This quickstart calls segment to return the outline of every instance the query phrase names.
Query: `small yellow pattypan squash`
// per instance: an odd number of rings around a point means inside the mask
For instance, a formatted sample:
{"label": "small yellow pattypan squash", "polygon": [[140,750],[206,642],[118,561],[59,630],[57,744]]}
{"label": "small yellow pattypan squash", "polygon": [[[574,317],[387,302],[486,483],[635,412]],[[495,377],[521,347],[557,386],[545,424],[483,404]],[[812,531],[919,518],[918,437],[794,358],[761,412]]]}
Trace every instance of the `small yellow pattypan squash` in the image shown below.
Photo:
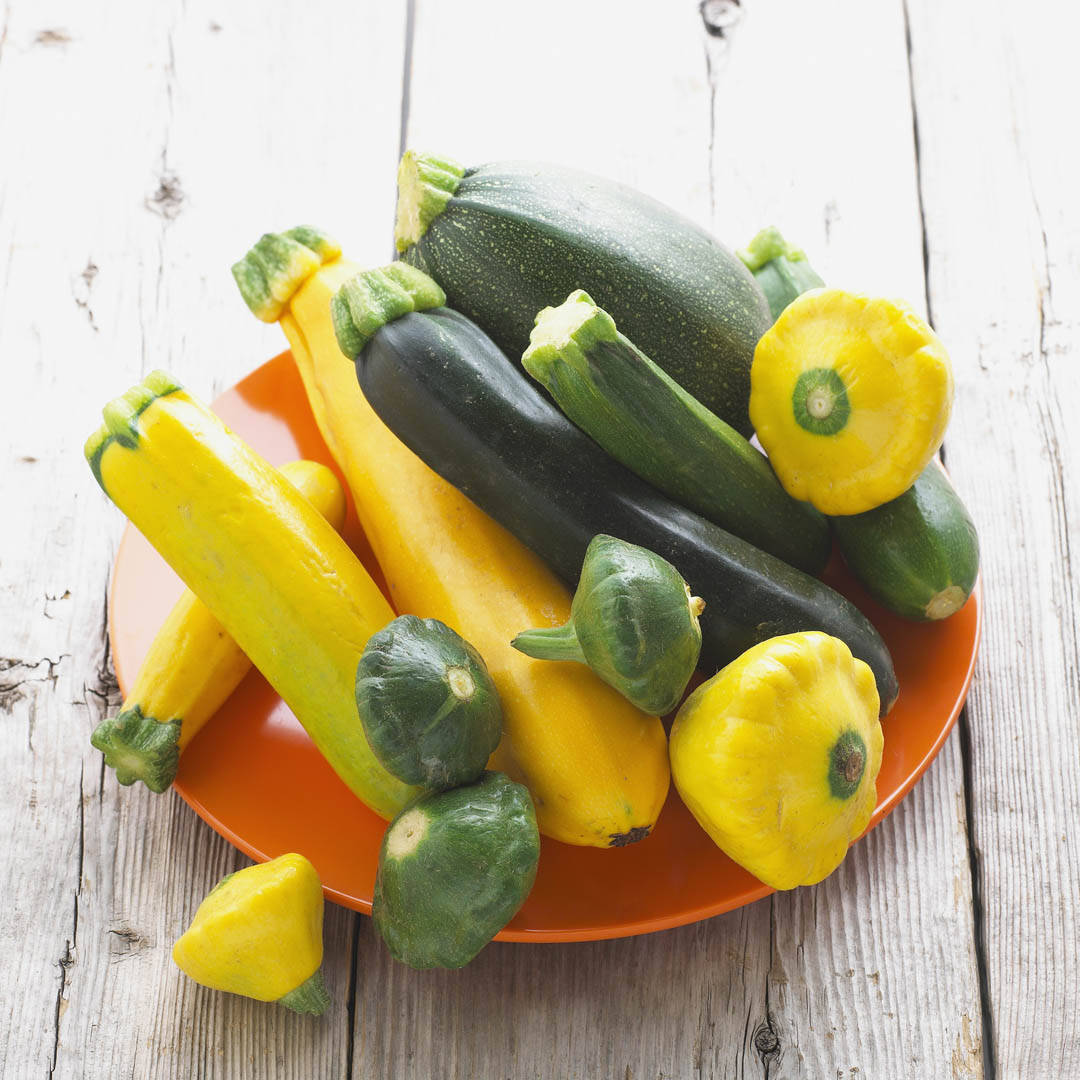
{"label": "small yellow pattypan squash", "polygon": [[312,864],[300,854],[289,853],[265,863],[248,867],[224,878],[204,899],[188,929],[173,947],[173,959],[188,976],[204,986],[265,1001],[277,1001],[296,1011],[321,1015],[329,1002],[321,972],[323,951],[322,930],[324,902],[320,880]]}
{"label": "small yellow pattypan squash", "polygon": [[952,369],[943,345],[925,321],[903,303],[829,288],[807,291],[791,303],[758,342],[751,370],[750,418],[782,486],[796,499],[805,500],[829,516],[863,513],[906,492],[940,446],[950,414],[953,391]]}
{"label": "small yellow pattypan squash", "polygon": [[814,630],[772,638],[753,647],[697,689],[681,706],[670,735],[671,771],[683,801],[722,850],[766,884],[781,890],[817,883],[839,866],[850,844],[866,829],[876,802],[876,778],[881,764],[883,737],[878,717],[879,699],[872,671],[836,638]]}

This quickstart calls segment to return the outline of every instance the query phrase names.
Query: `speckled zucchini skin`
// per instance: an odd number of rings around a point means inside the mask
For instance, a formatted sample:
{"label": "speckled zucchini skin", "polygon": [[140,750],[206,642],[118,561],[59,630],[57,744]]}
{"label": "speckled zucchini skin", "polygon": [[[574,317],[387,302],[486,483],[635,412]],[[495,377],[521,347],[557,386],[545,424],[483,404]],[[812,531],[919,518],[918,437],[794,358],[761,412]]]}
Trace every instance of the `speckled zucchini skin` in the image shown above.
{"label": "speckled zucchini skin", "polygon": [[355,361],[363,395],[385,423],[417,455],[538,554],[568,583],[575,583],[590,540],[601,532],[647,548],[671,562],[707,607],[702,619],[702,666],[714,672],[758,642],[777,635],[815,628],[840,638],[874,671],[884,712],[899,692],[888,649],[872,625],[851,603],[830,588],[676,504],[623,467],[565,418],[473,322],[447,307],[406,314],[379,329]]}
{"label": "speckled zucchini skin", "polygon": [[662,204],[626,186],[579,172],[544,164],[512,162],[470,168],[422,237],[403,252],[404,259],[432,276],[446,292],[448,305],[475,320],[515,361],[527,347],[535,317],[542,308],[561,303],[573,289],[583,289],[614,318],[621,331],[684,388],[743,435],[749,436],[749,372],[756,342],[772,322],[768,304],[750,273],[736,256],[701,228]]}

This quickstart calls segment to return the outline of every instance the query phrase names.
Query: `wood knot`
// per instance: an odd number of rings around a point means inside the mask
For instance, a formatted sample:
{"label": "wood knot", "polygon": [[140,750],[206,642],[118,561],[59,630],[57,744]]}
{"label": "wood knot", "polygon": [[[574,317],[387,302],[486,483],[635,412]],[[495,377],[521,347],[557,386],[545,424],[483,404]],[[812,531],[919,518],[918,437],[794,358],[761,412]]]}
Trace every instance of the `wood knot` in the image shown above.
{"label": "wood knot", "polygon": [[773,1018],[770,1012],[759,1024],[754,1031],[753,1042],[756,1051],[766,1069],[779,1062],[783,1052],[781,1041],[774,1024]]}
{"label": "wood knot", "polygon": [[724,38],[726,34],[741,18],[743,13],[740,0],[702,0],[699,9],[706,32],[711,36]]}
{"label": "wood knot", "polygon": [[146,200],[146,207],[151,211],[170,221],[176,218],[180,213],[186,197],[177,174],[166,172],[159,177],[158,187],[155,193]]}

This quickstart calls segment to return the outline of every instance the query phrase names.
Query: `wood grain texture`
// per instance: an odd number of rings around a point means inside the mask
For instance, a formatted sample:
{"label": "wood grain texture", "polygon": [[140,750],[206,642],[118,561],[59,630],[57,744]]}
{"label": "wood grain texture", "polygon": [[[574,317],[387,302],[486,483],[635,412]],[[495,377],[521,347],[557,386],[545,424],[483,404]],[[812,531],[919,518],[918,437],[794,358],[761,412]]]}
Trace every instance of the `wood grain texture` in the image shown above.
{"label": "wood grain texture", "polygon": [[[359,916],[330,906],[326,921],[327,977],[335,1005],[323,1024],[244,999],[211,993],[185,980],[171,962],[170,947],[216,879],[246,862],[174,796],[119,788],[87,741],[94,723],[119,703],[105,639],[107,578],[123,521],[95,485],[82,457],[81,442],[100,421],[100,406],[156,366],[169,368],[207,399],[281,347],[277,329],[257,325],[235,293],[228,267],[265,229],[286,227],[321,213],[354,249],[381,261],[389,254],[405,25],[404,3],[352,6],[317,0],[276,5],[273,19],[259,2],[221,4],[192,0],[152,4],[38,0],[0,6],[0,346],[7,378],[0,441],[5,512],[0,540],[0,812],[3,822],[0,886],[11,900],[0,910],[0,1073],[5,1077],[331,1077],[348,1075],[352,960]],[[357,97],[367,101],[361,133],[354,124]],[[382,202],[384,220],[357,208]],[[336,43],[336,64],[327,63],[327,42]]]}
{"label": "wood grain texture", "polygon": [[986,630],[978,676],[969,703],[973,840],[985,910],[984,933],[995,1060],[1001,1077],[1080,1075],[1080,1026],[1077,1022],[1080,859],[1076,825],[1080,819],[1080,654],[1076,540],[1080,509],[1080,440],[1075,419],[1080,397],[1073,350],[1080,319],[1080,222],[1074,209],[1080,166],[1075,140],[1062,137],[1063,102],[1075,100],[1080,87],[1064,10],[1050,3],[1029,4],[1018,22],[1001,3],[944,5],[909,2],[931,302],[935,321],[952,348],[957,380],[957,407],[948,445],[949,468],[963,478],[973,514],[984,536]]}

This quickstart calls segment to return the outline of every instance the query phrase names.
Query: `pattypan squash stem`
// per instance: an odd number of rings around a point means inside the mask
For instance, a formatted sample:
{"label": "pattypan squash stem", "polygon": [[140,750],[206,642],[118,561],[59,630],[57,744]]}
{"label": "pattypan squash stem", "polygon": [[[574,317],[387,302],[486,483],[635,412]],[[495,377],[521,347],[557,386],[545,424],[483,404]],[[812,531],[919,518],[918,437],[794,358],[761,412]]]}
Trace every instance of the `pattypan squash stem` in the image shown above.
{"label": "pattypan squash stem", "polygon": [[572,621],[558,627],[533,629],[517,634],[512,643],[512,647],[536,659],[552,661],[572,661],[582,663],[588,663],[585,656]]}
{"label": "pattypan squash stem", "polygon": [[318,1016],[324,1013],[330,1002],[329,994],[326,988],[321,968],[298,987],[278,999],[279,1003],[298,1013]]}

